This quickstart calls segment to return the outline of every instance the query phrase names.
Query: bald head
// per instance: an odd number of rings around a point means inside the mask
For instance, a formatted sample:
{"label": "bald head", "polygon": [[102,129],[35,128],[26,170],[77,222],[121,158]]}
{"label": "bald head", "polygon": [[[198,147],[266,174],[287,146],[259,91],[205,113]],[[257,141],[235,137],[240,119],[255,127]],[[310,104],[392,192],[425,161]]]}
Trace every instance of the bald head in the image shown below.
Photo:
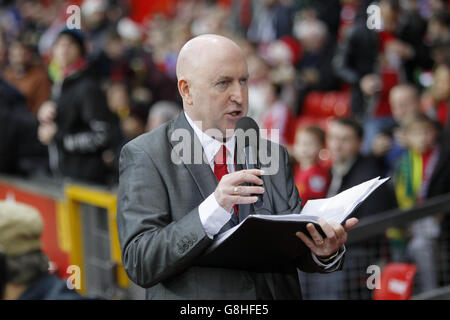
{"label": "bald head", "polygon": [[196,37],[188,41],[182,48],[179,53],[177,61],[176,70],[177,79],[195,77],[195,72],[200,69],[209,67],[208,63],[209,63],[215,60],[219,60],[225,54],[230,54],[238,56],[245,59],[242,49],[233,41],[223,36],[212,34],[205,34]]}
{"label": "bald head", "polygon": [[201,121],[203,131],[210,129],[218,129],[225,134],[226,129],[234,129],[238,119],[247,114],[248,106],[248,90],[247,86],[248,68],[244,53],[238,45],[226,37],[210,34],[206,34],[194,38],[187,42],[180,51],[178,58],[176,71],[178,82],[178,88],[183,100],[183,108],[187,115],[194,121]]}

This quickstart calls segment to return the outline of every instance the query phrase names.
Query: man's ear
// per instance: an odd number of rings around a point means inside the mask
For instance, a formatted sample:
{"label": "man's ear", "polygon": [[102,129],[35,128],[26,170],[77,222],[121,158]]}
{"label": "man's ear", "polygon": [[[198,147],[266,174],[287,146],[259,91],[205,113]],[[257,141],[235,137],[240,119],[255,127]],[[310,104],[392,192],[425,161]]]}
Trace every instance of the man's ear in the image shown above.
{"label": "man's ear", "polygon": [[186,79],[181,78],[178,82],[178,89],[183,99],[187,104],[192,105],[193,102],[192,97],[191,89],[190,85]]}

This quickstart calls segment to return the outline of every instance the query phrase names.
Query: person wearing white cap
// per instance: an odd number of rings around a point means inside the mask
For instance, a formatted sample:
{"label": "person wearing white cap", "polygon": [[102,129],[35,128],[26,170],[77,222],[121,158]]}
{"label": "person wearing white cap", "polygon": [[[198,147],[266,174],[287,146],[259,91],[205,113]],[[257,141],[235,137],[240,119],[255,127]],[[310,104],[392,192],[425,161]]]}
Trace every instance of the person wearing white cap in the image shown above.
{"label": "person wearing white cap", "polygon": [[54,275],[49,274],[48,268],[49,264],[47,256],[42,251],[42,244],[40,239],[43,231],[43,223],[40,213],[35,208],[25,204],[9,201],[0,201],[0,270],[1,274],[0,279],[0,300],[77,300],[82,298],[77,292],[68,288],[65,282]]}

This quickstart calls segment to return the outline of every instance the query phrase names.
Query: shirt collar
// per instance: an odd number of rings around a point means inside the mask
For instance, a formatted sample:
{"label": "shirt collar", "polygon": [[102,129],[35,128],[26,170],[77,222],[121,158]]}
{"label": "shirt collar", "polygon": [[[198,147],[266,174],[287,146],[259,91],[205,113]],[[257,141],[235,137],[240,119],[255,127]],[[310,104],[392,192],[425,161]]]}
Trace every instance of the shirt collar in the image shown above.
{"label": "shirt collar", "polygon": [[334,175],[338,175],[342,177],[346,175],[350,170],[353,165],[356,161],[357,160],[357,156],[355,156],[348,159],[348,160],[342,163],[337,163],[333,165],[331,169],[333,174]]}
{"label": "shirt collar", "polygon": [[234,164],[235,142],[235,135],[234,135],[224,143],[221,142],[213,138],[202,131],[197,125],[197,123],[200,124],[200,122],[194,121],[188,116],[186,112],[184,113],[189,124],[190,124],[198,138],[202,146],[209,164],[214,164],[214,159],[217,153],[224,144],[227,150],[227,164]]}

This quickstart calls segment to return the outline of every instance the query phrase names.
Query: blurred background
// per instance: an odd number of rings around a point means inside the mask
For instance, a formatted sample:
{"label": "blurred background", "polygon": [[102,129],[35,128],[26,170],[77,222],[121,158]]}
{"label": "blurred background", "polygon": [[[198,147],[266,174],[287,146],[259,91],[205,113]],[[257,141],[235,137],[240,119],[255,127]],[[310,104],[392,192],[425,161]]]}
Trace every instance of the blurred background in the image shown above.
{"label": "blurred background", "polygon": [[[64,279],[70,276],[66,267],[76,265],[81,267],[81,294],[109,299],[143,299],[143,290],[130,283],[122,267],[115,220],[120,148],[128,141],[178,116],[182,108],[176,84],[175,66],[178,52],[188,39],[204,33],[221,34],[234,40],[246,53],[249,69],[249,113],[268,134],[279,133],[278,140],[289,152],[296,185],[304,203],[310,199],[328,197],[376,176],[392,176],[389,184],[376,191],[359,209],[360,225],[350,234],[344,271],[326,275],[299,274],[305,299],[419,299],[448,298],[450,294],[450,243],[448,214],[450,206],[450,4],[444,0],[156,0],[14,1],[0,0],[0,199],[26,203],[38,209],[43,219],[42,249],[50,262],[50,272]],[[368,286],[371,264],[379,267],[381,278],[375,289]]]}

